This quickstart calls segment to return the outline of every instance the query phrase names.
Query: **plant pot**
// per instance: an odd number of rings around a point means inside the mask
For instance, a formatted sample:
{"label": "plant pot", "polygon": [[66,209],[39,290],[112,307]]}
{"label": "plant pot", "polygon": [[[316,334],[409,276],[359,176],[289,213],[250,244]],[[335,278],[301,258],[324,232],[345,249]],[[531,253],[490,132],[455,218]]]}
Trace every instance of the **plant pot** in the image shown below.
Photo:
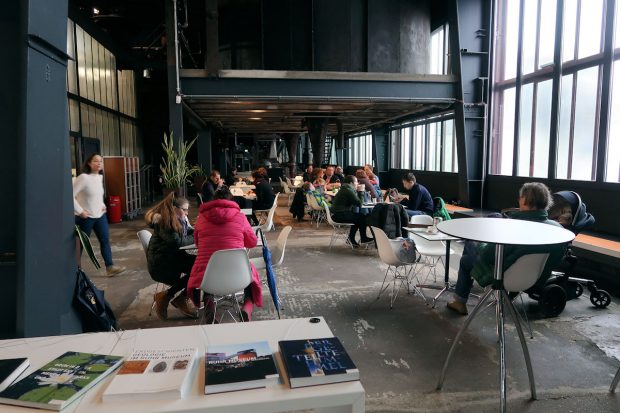
{"label": "plant pot", "polygon": [[163,189],[163,193],[164,197],[167,197],[170,193],[174,193],[176,198],[177,197],[185,197],[185,188],[170,188],[164,187]]}

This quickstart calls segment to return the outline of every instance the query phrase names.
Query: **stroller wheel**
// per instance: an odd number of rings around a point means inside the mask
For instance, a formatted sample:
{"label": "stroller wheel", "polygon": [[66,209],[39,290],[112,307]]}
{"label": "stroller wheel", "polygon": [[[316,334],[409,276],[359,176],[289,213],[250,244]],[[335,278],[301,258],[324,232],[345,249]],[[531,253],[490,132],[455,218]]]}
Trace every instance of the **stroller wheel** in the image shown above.
{"label": "stroller wheel", "polygon": [[578,283],[575,286],[575,298],[576,298],[580,297],[583,293],[584,289],[582,285]]}
{"label": "stroller wheel", "polygon": [[565,307],[566,303],[566,294],[563,288],[556,284],[549,284],[543,288],[540,297],[539,301],[542,307],[543,313],[548,317],[554,317],[558,315],[562,312]]}
{"label": "stroller wheel", "polygon": [[605,308],[609,305],[611,301],[611,297],[609,293],[604,290],[599,289],[596,291],[590,294],[590,300],[593,305],[598,308]]}

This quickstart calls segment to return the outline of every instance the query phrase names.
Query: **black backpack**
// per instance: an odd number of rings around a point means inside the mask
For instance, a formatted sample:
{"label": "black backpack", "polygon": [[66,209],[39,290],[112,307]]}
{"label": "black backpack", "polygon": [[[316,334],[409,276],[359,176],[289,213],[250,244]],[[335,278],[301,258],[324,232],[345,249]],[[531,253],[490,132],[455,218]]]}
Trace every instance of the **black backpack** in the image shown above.
{"label": "black backpack", "polygon": [[117,329],[117,323],[116,318],[108,302],[105,300],[103,291],[98,289],[79,267],[77,270],[76,284],[73,299],[73,305],[81,320],[83,332],[109,332]]}

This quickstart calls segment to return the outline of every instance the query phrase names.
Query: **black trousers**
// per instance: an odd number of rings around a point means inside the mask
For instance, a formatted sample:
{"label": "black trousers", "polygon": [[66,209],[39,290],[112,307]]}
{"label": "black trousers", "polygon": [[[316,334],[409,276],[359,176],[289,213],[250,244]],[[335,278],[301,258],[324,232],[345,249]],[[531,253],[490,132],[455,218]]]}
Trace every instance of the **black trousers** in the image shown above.
{"label": "black trousers", "polygon": [[355,224],[350,228],[349,238],[351,241],[355,240],[355,233],[359,230],[361,239],[365,239],[369,237],[366,234],[366,229],[367,225],[366,220],[366,216],[360,213],[356,213],[351,211],[347,211],[345,212],[338,212],[334,213],[333,217],[334,221],[342,223],[350,223]]}

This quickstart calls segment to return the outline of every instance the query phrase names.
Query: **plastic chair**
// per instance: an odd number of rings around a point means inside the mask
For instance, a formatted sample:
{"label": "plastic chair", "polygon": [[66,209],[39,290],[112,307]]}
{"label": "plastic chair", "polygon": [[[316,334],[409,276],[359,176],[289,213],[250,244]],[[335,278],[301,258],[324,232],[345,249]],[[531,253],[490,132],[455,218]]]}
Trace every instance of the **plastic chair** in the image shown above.
{"label": "plastic chair", "polygon": [[[152,236],[151,232],[147,230],[139,230],[137,234],[143,248],[145,254],[145,258],[148,260],[147,252],[149,243]],[[155,300],[153,300],[150,310],[148,315],[151,316],[156,304]],[[159,291],[162,283],[158,282],[156,287],[154,298]]]}
{"label": "plastic chair", "polygon": [[319,205],[315,197],[311,193],[306,193],[306,197],[307,203],[313,213],[313,220],[316,220],[317,228],[319,227],[320,223],[326,220],[326,216],[325,209]]}
{"label": "plastic chair", "polygon": [[[409,233],[411,239],[415,242],[416,250],[420,253],[421,257],[419,264],[427,267],[428,271],[424,283],[432,273],[434,278],[434,282],[437,282],[437,265],[440,261],[445,266],[444,258],[446,254],[446,245],[442,242],[428,240],[414,233]],[[410,224],[427,225],[433,225],[433,218],[427,215],[419,215],[417,216],[412,216],[410,220]],[[455,252],[450,248],[450,255]]]}
{"label": "plastic chair", "polygon": [[[381,288],[376,299],[379,299],[381,295],[392,284],[390,296],[390,309],[392,309],[400,289],[404,283],[407,287],[407,291],[409,294],[412,286],[414,292],[419,294],[426,303],[426,299],[421,290],[415,285],[420,284],[415,273],[411,274],[414,262],[409,263],[400,261],[397,256],[391,244],[389,239],[383,230],[379,228],[370,226],[374,236],[380,258],[383,263],[388,265]],[[386,282],[390,273],[392,277],[391,281]],[[412,284],[410,281],[410,277],[417,282]],[[395,285],[399,282],[398,287]]]}
{"label": "plastic chair", "polygon": [[[281,232],[278,237],[275,246],[271,249],[272,255],[272,267],[275,268],[279,266],[283,263],[286,245],[289,236],[292,229],[292,226],[286,226]],[[258,257],[254,258],[251,258],[250,261],[255,267],[257,270],[266,268],[264,260],[262,257]]]}
{"label": "plastic chair", "polygon": [[[210,258],[206,268],[200,288],[206,294],[213,297],[214,309],[213,323],[215,323],[217,312],[217,307],[227,301],[231,303],[220,317],[219,322],[221,322],[225,314],[229,314],[234,321],[238,321],[231,311],[231,307],[235,310],[240,319],[243,321],[237,295],[243,296],[243,291],[251,282],[251,276],[252,272],[249,259],[246,250],[242,248],[216,251]],[[203,314],[203,321],[206,314],[206,305]]]}
{"label": "plastic chair", "polygon": [[353,250],[353,245],[349,241],[349,236],[350,228],[355,225],[351,223],[339,223],[334,221],[331,216],[330,210],[328,205],[325,205],[325,216],[328,223],[333,229],[329,246],[330,250],[335,241],[339,239],[343,239],[346,245],[350,246]]}
{"label": "plastic chair", "polygon": [[295,193],[291,191],[290,187],[285,183],[282,180],[282,178],[279,178],[283,189],[284,194],[288,197],[287,202],[287,206],[290,207],[292,203],[292,201],[295,195]]}
{"label": "plastic chair", "polygon": [[260,213],[266,216],[265,220],[258,225],[263,232],[268,232],[272,230],[275,230],[274,217],[276,211],[279,194],[276,194],[273,203],[272,207],[268,210],[255,210],[254,213]]}
{"label": "plastic chair", "polygon": [[[537,254],[527,254],[520,257],[508,268],[504,271],[503,288],[501,286],[496,289],[490,288],[480,300],[461,328],[453,341],[439,378],[437,390],[442,388],[448,366],[456,346],[460,341],[461,337],[471,322],[475,318],[491,295],[495,296],[496,318],[498,333],[503,328],[504,322],[504,313],[503,308],[507,308],[514,322],[517,331],[524,356],[529,380],[532,399],[536,399],[535,383],[529,354],[518,314],[508,294],[523,291],[532,287],[541,276],[548,258],[549,253],[541,253]],[[499,335],[500,354],[504,355],[504,344],[503,335]],[[506,389],[504,381],[502,388]]]}

